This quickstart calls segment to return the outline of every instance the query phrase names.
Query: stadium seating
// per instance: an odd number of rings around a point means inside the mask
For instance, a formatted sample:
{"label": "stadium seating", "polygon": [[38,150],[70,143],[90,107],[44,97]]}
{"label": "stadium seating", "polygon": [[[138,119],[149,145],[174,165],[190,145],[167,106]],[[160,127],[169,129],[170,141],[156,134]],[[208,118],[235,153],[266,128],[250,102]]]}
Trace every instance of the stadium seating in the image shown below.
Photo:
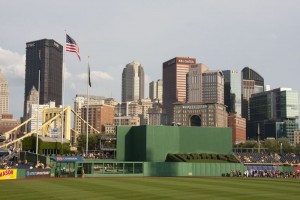
{"label": "stadium seating", "polygon": [[299,163],[300,157],[294,154],[283,154],[283,155],[264,153],[266,152],[259,153],[249,152],[245,153],[237,152],[234,154],[244,163],[271,163],[286,164],[297,163],[295,162]]}

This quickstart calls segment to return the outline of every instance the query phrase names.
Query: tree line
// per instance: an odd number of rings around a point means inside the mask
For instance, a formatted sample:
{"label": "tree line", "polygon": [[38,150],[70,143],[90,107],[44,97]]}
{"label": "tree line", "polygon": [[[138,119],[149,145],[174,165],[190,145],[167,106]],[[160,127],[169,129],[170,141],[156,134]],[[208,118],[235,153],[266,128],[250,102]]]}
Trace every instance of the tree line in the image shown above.
{"label": "tree line", "polygon": [[248,148],[257,149],[263,149],[264,152],[269,153],[279,153],[277,154],[286,153],[291,153],[300,154],[300,144],[295,145],[291,145],[286,139],[277,139],[279,140],[271,139],[266,139],[268,140],[260,141],[260,142],[253,140],[247,141],[244,143],[235,144],[233,147],[235,149],[244,149]]}

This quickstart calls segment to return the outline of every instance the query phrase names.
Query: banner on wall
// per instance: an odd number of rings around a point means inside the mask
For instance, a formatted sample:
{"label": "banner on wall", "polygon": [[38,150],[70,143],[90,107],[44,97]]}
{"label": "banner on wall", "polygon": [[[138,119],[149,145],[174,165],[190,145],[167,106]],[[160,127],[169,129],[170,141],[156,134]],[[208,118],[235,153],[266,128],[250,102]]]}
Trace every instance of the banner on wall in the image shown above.
{"label": "banner on wall", "polygon": [[300,172],[300,166],[296,166],[298,167],[294,167],[294,171],[296,172]]}
{"label": "banner on wall", "polygon": [[4,180],[15,179],[17,178],[17,170],[15,169],[4,169],[2,170],[1,168],[0,173],[0,180]]}
{"label": "banner on wall", "polygon": [[51,170],[49,169],[41,169],[37,168],[35,169],[31,169],[26,171],[26,178],[34,178],[49,177],[51,176]]}

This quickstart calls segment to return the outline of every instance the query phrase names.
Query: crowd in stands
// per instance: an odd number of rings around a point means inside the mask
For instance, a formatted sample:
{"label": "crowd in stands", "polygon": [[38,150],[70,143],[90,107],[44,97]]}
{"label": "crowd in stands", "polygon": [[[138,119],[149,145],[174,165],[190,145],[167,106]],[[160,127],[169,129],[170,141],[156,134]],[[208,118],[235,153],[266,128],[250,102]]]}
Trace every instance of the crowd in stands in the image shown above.
{"label": "crowd in stands", "polygon": [[284,154],[279,157],[280,161],[283,163],[289,164],[287,163],[295,164],[299,164],[300,159],[300,155],[297,155],[293,153],[288,153],[290,154]]}
{"label": "crowd in stands", "polygon": [[38,163],[35,165],[33,163],[27,162],[27,160],[26,159],[22,161],[22,160],[19,159],[19,150],[18,148],[14,148],[11,146],[6,150],[1,150],[0,159],[0,169],[24,169],[43,168],[51,168],[48,166],[44,166],[44,163],[40,162],[36,162]]}
{"label": "crowd in stands", "polygon": [[32,169],[37,168],[48,169],[52,168],[49,166],[45,166],[44,163],[40,162],[39,162],[36,164],[27,162],[27,160],[22,161],[20,160],[16,161],[10,160],[4,160],[0,162],[0,169]]}
{"label": "crowd in stands", "polygon": [[233,170],[226,174],[223,174],[223,176],[232,177],[249,177],[268,178],[300,178],[300,171],[292,172],[285,171],[285,172],[277,170],[246,170],[243,172],[242,172],[239,170]]}
{"label": "crowd in stands", "polygon": [[101,153],[98,151],[94,151],[96,152],[90,152],[87,154],[84,153],[82,156],[87,159],[115,159],[115,155],[110,152]]}
{"label": "crowd in stands", "polygon": [[267,153],[263,152],[259,153],[250,152],[244,153],[238,153],[236,152],[235,154],[238,159],[242,161],[240,162],[247,163],[265,163],[278,164],[295,165],[299,164],[300,158],[300,156],[292,153],[288,154],[280,154],[274,153],[276,154]]}

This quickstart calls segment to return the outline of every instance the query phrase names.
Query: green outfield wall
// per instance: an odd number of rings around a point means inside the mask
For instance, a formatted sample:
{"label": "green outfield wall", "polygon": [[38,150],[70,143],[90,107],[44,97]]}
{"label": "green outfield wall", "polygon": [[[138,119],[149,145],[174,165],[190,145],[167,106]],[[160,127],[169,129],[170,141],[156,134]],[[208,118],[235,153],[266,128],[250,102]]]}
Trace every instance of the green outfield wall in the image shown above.
{"label": "green outfield wall", "polygon": [[119,126],[117,129],[117,160],[122,161],[133,161],[156,162],[164,162],[168,153],[203,153],[226,154],[232,154],[232,133],[230,128],[187,127],[169,126],[135,126],[131,127]]}
{"label": "green outfield wall", "polygon": [[26,177],[26,169],[18,169],[17,172],[17,179],[27,178]]}
{"label": "green outfield wall", "polygon": [[176,162],[178,163],[170,162],[145,162],[144,165],[144,176],[221,176],[228,173],[233,170],[241,171],[243,173],[245,169],[244,165],[240,163],[196,163]]}

